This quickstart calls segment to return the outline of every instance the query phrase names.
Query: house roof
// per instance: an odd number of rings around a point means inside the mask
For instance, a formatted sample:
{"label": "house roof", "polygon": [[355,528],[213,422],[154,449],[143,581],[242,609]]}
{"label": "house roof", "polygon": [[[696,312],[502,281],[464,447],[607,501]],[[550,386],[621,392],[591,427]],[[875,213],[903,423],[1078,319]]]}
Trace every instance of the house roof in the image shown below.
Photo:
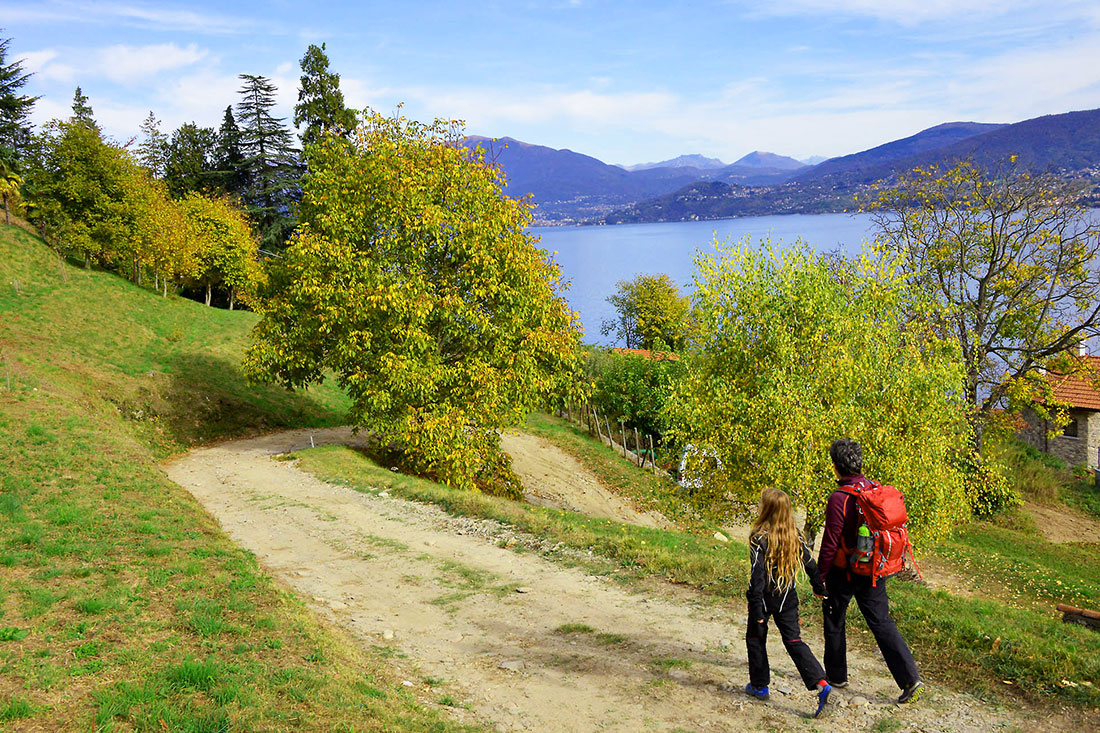
{"label": "house roof", "polygon": [[645,359],[656,360],[668,359],[669,360],[678,360],[679,356],[675,353],[669,352],[654,351],[643,349],[631,349],[615,347],[611,350],[614,354],[640,357]]}
{"label": "house roof", "polygon": [[1100,356],[1083,355],[1084,366],[1087,372],[1074,375],[1066,375],[1050,374],[1048,378],[1056,399],[1077,408],[1096,410],[1100,410],[1100,394],[1095,385],[1100,376]]}

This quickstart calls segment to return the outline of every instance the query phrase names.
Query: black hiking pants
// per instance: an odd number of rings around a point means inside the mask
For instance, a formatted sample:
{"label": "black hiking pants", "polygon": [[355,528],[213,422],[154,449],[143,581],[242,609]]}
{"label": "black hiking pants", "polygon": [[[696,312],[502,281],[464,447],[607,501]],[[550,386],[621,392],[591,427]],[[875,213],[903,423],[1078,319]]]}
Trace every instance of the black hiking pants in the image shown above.
{"label": "black hiking pants", "polygon": [[828,680],[839,682],[848,681],[845,626],[846,611],[853,596],[875,639],[896,684],[903,689],[919,680],[919,674],[913,657],[890,614],[885,579],[879,579],[873,587],[870,578],[857,575],[849,575],[846,569],[833,567],[825,578],[828,595],[823,604],[824,662]]}
{"label": "black hiking pants", "polygon": [[781,636],[784,646],[798,670],[807,689],[814,690],[819,681],[825,679],[824,670],[806,643],[802,641],[797,601],[777,611],[769,613],[762,622],[749,618],[747,623],[746,640],[749,665],[750,683],[755,687],[767,687],[770,682],[770,669],[766,644],[768,621],[768,616],[773,618]]}

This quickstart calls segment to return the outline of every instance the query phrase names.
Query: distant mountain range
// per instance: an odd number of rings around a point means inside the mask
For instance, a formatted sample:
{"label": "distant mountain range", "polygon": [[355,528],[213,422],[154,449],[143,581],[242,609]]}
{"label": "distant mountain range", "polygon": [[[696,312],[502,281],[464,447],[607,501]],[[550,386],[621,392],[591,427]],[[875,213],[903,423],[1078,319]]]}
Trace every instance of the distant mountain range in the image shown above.
{"label": "distant mountain range", "polygon": [[732,216],[840,211],[851,205],[853,193],[877,181],[891,179],[901,171],[933,164],[947,166],[968,157],[980,165],[994,166],[1005,162],[1010,155],[1018,155],[1019,164],[1034,172],[1051,171],[1100,180],[1100,109],[1040,117],[1013,124],[944,123],[903,139],[810,166],[785,156],[756,151],[729,165],[700,155],[686,155],[667,161],[623,168],[568,150],[558,150],[505,138],[495,141],[479,137],[467,137],[467,145],[484,147],[487,157],[496,161],[508,176],[507,192],[516,197],[531,193],[537,205],[536,221],[544,224],[637,222],[727,218]]}
{"label": "distant mountain range", "polygon": [[625,170],[630,171],[646,170],[656,168],[695,168],[701,170],[709,170],[722,168],[726,166],[720,159],[708,158],[698,154],[689,155],[682,155],[670,160],[660,162],[629,165],[617,165]]}

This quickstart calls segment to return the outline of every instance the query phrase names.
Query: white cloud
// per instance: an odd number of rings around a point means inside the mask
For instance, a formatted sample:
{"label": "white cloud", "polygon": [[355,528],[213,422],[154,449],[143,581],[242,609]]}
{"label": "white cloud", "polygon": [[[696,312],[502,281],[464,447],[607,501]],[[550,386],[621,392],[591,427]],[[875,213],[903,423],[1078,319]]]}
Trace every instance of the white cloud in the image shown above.
{"label": "white cloud", "polygon": [[23,4],[0,4],[0,16],[8,23],[46,24],[51,23],[70,23],[108,25],[120,24],[145,28],[152,28],[184,32],[196,32],[216,34],[237,33],[253,30],[257,24],[254,20],[233,17],[205,11],[201,13],[167,7],[159,7],[144,3],[119,3],[47,1],[33,5]]}
{"label": "white cloud", "polygon": [[209,53],[204,49],[199,49],[194,43],[182,48],[173,43],[145,46],[135,46],[115,45],[102,50],[98,54],[97,64],[99,73],[114,82],[124,84],[159,74],[164,71],[173,70],[193,65],[207,57]]}
{"label": "white cloud", "polygon": [[21,63],[22,67],[25,72],[38,73],[50,62],[58,56],[58,51],[48,49],[34,52],[28,52],[21,54],[16,57],[15,61]]}

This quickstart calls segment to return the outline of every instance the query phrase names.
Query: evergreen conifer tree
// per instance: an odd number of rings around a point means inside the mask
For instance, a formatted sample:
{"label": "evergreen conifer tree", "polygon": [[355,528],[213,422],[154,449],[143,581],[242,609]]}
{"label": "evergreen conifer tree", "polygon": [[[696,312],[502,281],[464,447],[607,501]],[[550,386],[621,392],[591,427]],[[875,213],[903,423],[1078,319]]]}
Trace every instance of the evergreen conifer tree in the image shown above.
{"label": "evergreen conifer tree", "polygon": [[23,72],[21,61],[6,62],[11,38],[0,39],[0,156],[14,165],[14,161],[21,157],[30,141],[31,127],[27,119],[38,98],[20,94],[20,90],[27,82],[31,74]]}
{"label": "evergreen conifer tree", "polygon": [[202,192],[208,190],[214,183],[216,176],[214,172],[213,154],[217,136],[212,128],[200,127],[194,122],[182,124],[174,133],[168,146],[165,178],[172,196],[179,198],[191,192]]}
{"label": "evergreen conifer tree", "polygon": [[232,111],[232,106],[227,106],[222,123],[217,134],[217,142],[214,153],[215,180],[218,186],[227,193],[240,197],[245,193],[247,181],[246,171],[244,167],[244,157],[240,147],[241,133]]}
{"label": "evergreen conifer tree", "polygon": [[299,128],[306,127],[300,136],[304,147],[312,143],[326,130],[336,131],[345,136],[355,128],[358,119],[355,111],[347,108],[339,84],[340,76],[329,71],[329,60],[325,52],[325,43],[320,46],[310,45],[300,63],[302,72],[298,103],[295,107],[294,125]]}
{"label": "evergreen conifer tree", "polygon": [[284,119],[274,117],[271,111],[275,104],[276,87],[264,76],[240,74],[244,84],[240,90],[241,99],[237,106],[237,116],[240,128],[240,148],[247,177],[247,185],[244,198],[246,209],[256,225],[265,249],[281,249],[294,226],[292,206],[299,194],[299,171],[296,153],[292,145],[291,133],[284,123]]}
{"label": "evergreen conifer tree", "polygon": [[82,89],[78,86],[75,91],[72,106],[72,115],[71,120],[76,123],[85,125],[94,128],[98,133],[99,129],[94,119],[94,115],[87,96],[82,93]]}
{"label": "evergreen conifer tree", "polygon": [[140,163],[144,166],[157,178],[163,178],[166,173],[168,150],[168,138],[160,129],[160,123],[152,110],[139,128],[144,136],[144,138],[137,148],[137,157]]}

